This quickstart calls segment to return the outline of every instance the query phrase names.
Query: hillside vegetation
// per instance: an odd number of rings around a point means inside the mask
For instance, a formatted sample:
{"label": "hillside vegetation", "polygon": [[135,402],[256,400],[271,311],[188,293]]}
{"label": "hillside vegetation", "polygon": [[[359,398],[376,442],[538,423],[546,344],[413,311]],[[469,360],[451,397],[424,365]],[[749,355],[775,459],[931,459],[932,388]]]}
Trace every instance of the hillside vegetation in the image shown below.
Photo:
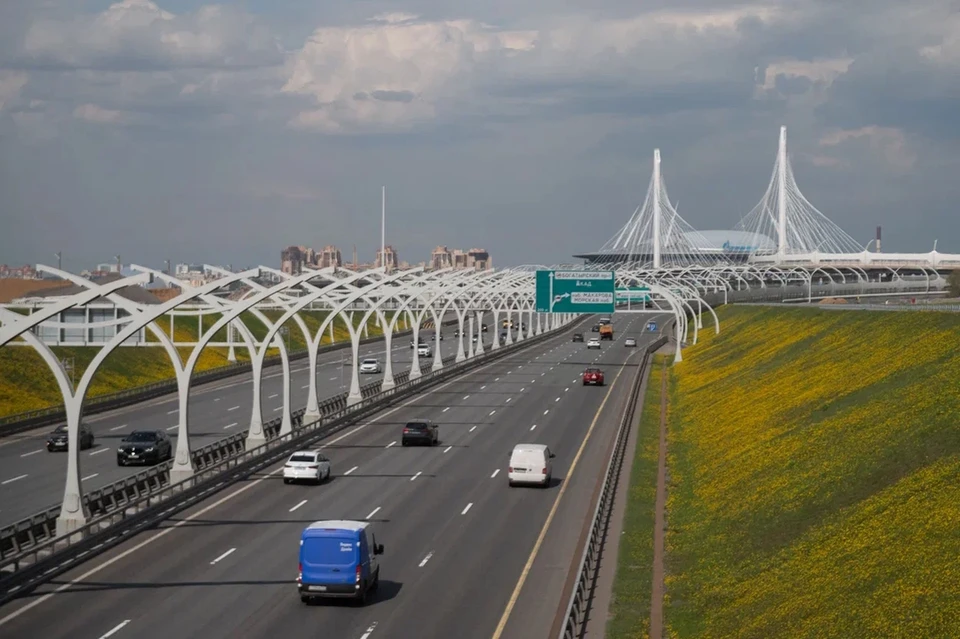
{"label": "hillside vegetation", "polygon": [[700,344],[685,350],[683,363],[671,369],[670,390],[666,621],[671,638],[783,637],[960,637],[960,388],[960,314],[941,313],[834,311],[801,308],[723,307],[720,336],[702,330]]}
{"label": "hillside vegetation", "polygon": [[[62,404],[60,392],[53,375],[40,356],[31,347],[7,346],[0,349],[0,417]],[[96,373],[87,396],[94,397],[173,378],[174,370],[164,349],[160,346],[150,347],[121,347],[113,351]],[[74,377],[77,382],[99,349],[94,347],[55,347],[54,351],[58,357],[72,361]],[[195,342],[201,333],[198,318],[174,317],[173,334],[174,342]],[[195,368],[196,373],[227,365],[228,348],[207,347],[203,350]],[[244,314],[243,320],[256,340],[261,340],[267,332],[265,325],[250,314]],[[300,328],[290,322],[289,345],[291,352],[302,351],[306,346]],[[300,313],[311,334],[315,334],[327,314],[318,312]],[[337,343],[349,340],[348,328],[340,317],[334,320],[334,336]],[[238,361],[249,361],[247,349],[242,345],[240,335],[236,332],[234,338],[236,342],[235,353]],[[221,316],[212,313],[202,319],[203,331],[209,329]],[[165,334],[170,335],[170,317],[164,317],[156,324]],[[370,336],[381,335],[381,329],[371,320],[368,328]],[[267,318],[274,321],[283,314],[279,311],[265,311]],[[223,342],[228,338],[223,328],[212,340]],[[186,361],[191,349],[187,347],[180,347],[181,360]],[[322,340],[323,345],[330,342],[329,327]],[[278,349],[270,348],[267,356],[280,354]],[[156,338],[148,333],[148,341],[157,342]],[[397,331],[407,327],[401,320]],[[361,317],[359,313],[354,317],[356,326]]]}

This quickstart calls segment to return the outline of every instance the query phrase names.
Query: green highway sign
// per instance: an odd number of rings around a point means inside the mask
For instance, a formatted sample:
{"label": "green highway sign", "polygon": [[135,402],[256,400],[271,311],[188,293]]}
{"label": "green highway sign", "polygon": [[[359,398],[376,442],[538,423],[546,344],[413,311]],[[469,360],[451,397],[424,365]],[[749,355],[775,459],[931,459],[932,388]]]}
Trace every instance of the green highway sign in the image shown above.
{"label": "green highway sign", "polygon": [[616,300],[618,303],[623,302],[646,302],[650,301],[650,289],[647,287],[634,287],[626,289],[616,289]]}
{"label": "green highway sign", "polygon": [[615,280],[613,271],[588,271],[542,270],[536,272],[536,311],[544,313],[571,313],[582,314],[613,313],[615,309]]}

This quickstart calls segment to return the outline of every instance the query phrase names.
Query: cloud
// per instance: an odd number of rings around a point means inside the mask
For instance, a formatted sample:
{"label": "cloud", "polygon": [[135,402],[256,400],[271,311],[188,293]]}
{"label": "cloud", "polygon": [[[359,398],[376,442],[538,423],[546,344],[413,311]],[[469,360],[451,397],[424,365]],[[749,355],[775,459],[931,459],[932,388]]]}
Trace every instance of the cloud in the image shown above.
{"label": "cloud", "polygon": [[0,112],[2,112],[7,105],[15,101],[19,96],[22,90],[27,83],[28,77],[26,73],[4,70],[0,69]]}
{"label": "cloud", "polygon": [[106,109],[94,104],[84,104],[76,107],[72,113],[75,118],[95,123],[108,124],[122,123],[128,118],[122,111]]}
{"label": "cloud", "polygon": [[34,22],[24,36],[20,61],[23,65],[51,69],[152,70],[183,68],[241,68],[283,63],[283,52],[276,38],[252,17],[237,10],[217,5],[204,6],[191,13],[177,15],[162,9],[151,0],[121,0],[99,14],[78,19],[45,19]]}
{"label": "cloud", "polygon": [[[875,126],[871,125],[852,130],[839,130],[824,135],[818,142],[819,146],[826,148],[842,146],[850,143],[865,142],[870,152],[881,155],[890,166],[900,170],[907,170],[913,168],[917,161],[917,156],[909,147],[906,137],[903,131],[893,128]],[[841,159],[822,156],[816,156],[814,162],[821,166],[849,166],[848,162]]]}

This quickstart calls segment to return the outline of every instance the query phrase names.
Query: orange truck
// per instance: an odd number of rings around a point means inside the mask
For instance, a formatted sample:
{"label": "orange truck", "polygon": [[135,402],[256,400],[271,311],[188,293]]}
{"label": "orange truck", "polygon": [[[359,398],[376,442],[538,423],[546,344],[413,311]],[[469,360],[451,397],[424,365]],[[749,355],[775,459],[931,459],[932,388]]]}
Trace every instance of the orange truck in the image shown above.
{"label": "orange truck", "polygon": [[601,326],[599,331],[601,340],[613,340],[614,332],[612,324],[606,324]]}

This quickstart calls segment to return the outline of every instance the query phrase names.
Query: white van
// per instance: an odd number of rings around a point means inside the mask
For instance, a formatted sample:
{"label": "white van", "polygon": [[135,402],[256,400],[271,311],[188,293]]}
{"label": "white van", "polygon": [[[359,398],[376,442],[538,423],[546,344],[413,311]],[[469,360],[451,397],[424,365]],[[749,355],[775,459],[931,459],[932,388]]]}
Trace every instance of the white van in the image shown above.
{"label": "white van", "polygon": [[556,456],[545,444],[517,444],[510,454],[510,460],[508,470],[508,479],[510,487],[519,484],[537,484],[545,487],[549,486],[552,475],[552,460]]}

